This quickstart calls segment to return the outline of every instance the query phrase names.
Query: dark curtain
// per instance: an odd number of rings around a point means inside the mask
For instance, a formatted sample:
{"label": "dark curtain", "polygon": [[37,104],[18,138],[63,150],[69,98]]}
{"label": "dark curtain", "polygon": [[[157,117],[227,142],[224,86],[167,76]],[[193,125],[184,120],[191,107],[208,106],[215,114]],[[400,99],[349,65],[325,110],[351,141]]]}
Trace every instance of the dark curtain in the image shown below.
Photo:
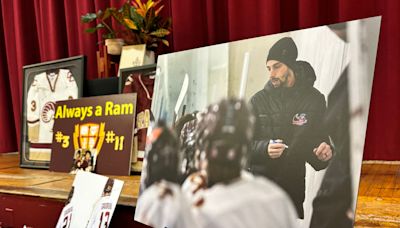
{"label": "dark curtain", "polygon": [[[305,28],[374,16],[382,14],[382,23],[380,40],[378,51],[366,142],[364,159],[399,160],[400,140],[396,139],[400,132],[400,108],[397,101],[400,97],[400,64],[396,64],[400,58],[400,45],[398,41],[400,34],[400,2],[396,0],[379,1],[375,0],[356,1],[340,0],[329,0],[325,1],[311,0],[294,1],[284,0],[256,0],[248,1],[226,0],[162,0],[166,5],[163,14],[171,16],[173,20],[172,47],[163,51],[179,51],[214,44]],[[0,0],[1,23],[0,28],[0,112],[0,152],[17,151],[19,142],[22,85],[22,66],[29,64],[83,54],[87,57],[86,78],[94,78],[97,74],[97,66],[95,54],[97,49],[97,42],[101,40],[99,35],[84,34],[84,29],[89,25],[82,25],[79,20],[81,15],[90,12],[94,12],[109,5],[120,6],[123,0],[66,0],[62,1],[46,0]]]}
{"label": "dark curtain", "polygon": [[[0,152],[16,151],[17,147],[16,130],[14,124],[13,108],[12,97],[10,93],[10,81],[8,73],[7,58],[5,51],[4,36],[3,31],[4,31],[2,22],[0,24],[0,127]],[[0,9],[0,18],[3,18],[2,12]]]}
{"label": "dark curtain", "polygon": [[[120,0],[17,0],[0,0],[0,99],[0,152],[6,152],[17,151],[20,143],[20,127],[23,75],[22,66],[79,55],[86,55],[86,79],[92,79],[97,77],[97,67],[96,52],[99,48],[98,44],[101,40],[102,31],[95,34],[88,34],[83,31],[90,26],[95,26],[94,22],[90,25],[80,23],[80,16],[89,12],[95,12],[110,6],[119,8],[125,1]],[[169,15],[169,4],[167,0],[162,14]],[[169,51],[167,48],[162,51]]]}
{"label": "dark curtain", "polygon": [[13,1],[5,0],[1,0],[0,9],[1,20],[0,29],[0,74],[1,91],[0,104],[1,111],[0,118],[1,123],[0,136],[0,152],[17,151],[20,138],[20,126],[21,104],[23,77],[22,68],[25,65],[58,59],[83,54],[87,56],[87,65],[92,67],[88,67],[86,74],[88,78],[93,78],[96,74],[97,69],[96,64],[97,36],[84,34],[83,29],[84,26],[80,24],[79,15],[89,12],[93,12],[97,5],[92,1],[71,0],[59,1],[48,0],[36,1],[17,0]]}

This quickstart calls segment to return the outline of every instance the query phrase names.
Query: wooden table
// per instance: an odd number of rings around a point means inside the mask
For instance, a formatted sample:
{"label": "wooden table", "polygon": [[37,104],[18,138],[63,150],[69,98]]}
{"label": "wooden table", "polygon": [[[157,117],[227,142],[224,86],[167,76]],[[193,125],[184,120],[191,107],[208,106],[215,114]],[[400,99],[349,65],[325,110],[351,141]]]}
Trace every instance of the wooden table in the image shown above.
{"label": "wooden table", "polygon": [[[361,179],[357,204],[357,209],[355,227],[400,227],[400,164],[364,163],[362,167]],[[42,199],[48,199],[57,200],[61,206],[67,197],[75,175],[65,173],[51,172],[47,170],[27,169],[19,168],[19,156],[15,153],[10,154],[0,154],[0,194],[8,194],[14,196],[23,196],[36,197]],[[125,182],[118,204],[122,207],[130,208],[128,216],[134,227],[146,227],[138,223],[133,223],[133,208],[136,204],[138,193],[140,176],[127,176],[121,177],[111,176]],[[118,219],[119,214],[114,214],[113,221],[120,220],[125,225],[127,225],[123,218]]]}
{"label": "wooden table", "polygon": [[[0,227],[21,227],[26,224],[30,224],[31,227],[54,227],[62,208],[71,188],[75,175],[65,173],[53,172],[46,170],[19,168],[19,158],[18,153],[8,153],[6,154],[0,154]],[[124,185],[119,199],[117,208],[110,227],[120,227],[122,223],[123,226],[136,227],[146,227],[133,221],[134,209],[138,195],[140,176],[109,176],[124,181]],[[31,214],[37,212],[36,218],[28,218]]]}
{"label": "wooden table", "polygon": [[[29,169],[19,168],[19,157],[15,152],[10,154],[0,154],[0,193],[15,194],[19,195],[34,196],[53,199],[66,200],[74,179],[75,175],[66,173],[52,172],[47,170]],[[124,184],[121,195],[118,202],[119,205],[132,206],[136,205],[140,181],[140,176],[109,176],[124,181]]]}

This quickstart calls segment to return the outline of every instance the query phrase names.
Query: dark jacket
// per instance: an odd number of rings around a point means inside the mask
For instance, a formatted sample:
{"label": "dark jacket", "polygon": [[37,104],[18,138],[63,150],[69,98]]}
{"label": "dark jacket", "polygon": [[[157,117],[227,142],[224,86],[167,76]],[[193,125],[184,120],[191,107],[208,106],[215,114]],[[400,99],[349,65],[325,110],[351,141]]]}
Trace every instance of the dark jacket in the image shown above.
{"label": "dark jacket", "polygon": [[338,227],[345,228],[349,228],[353,227],[353,223],[352,219],[348,217],[348,212],[351,208],[353,199],[352,194],[352,181],[350,171],[350,133],[349,126],[350,122],[349,107],[349,100],[347,67],[340,77],[338,81],[328,96],[328,107],[326,116],[324,122],[335,147],[335,155],[332,159],[327,169],[319,190],[313,201],[313,212],[310,225],[310,228],[334,228]]}
{"label": "dark jacket", "polygon": [[[291,198],[296,208],[300,218],[304,218],[303,206],[302,206],[305,196],[305,163],[308,162],[316,170],[325,169],[329,162],[321,162],[312,151],[323,142],[329,143],[329,138],[321,123],[326,110],[326,104],[324,96],[316,89],[312,86],[315,80],[315,74],[308,77],[305,75],[296,75],[296,79],[295,86],[290,88],[274,88],[269,81],[264,88],[253,96],[250,101],[256,116],[256,123],[254,139],[252,146],[252,152],[249,158],[249,170],[255,174],[265,176],[274,181],[284,189]],[[271,159],[267,153],[267,150],[270,139],[281,139],[285,144],[289,146],[279,158]]]}

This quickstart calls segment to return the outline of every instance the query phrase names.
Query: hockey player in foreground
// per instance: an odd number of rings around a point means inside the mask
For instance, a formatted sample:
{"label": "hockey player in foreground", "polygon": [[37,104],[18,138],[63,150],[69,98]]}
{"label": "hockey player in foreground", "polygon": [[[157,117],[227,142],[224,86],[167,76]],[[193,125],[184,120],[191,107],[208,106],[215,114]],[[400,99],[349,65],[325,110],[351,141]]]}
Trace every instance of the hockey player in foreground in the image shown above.
{"label": "hockey player in foreground", "polygon": [[209,106],[207,112],[197,125],[196,140],[200,155],[200,167],[206,175],[207,188],[202,193],[200,197],[195,197],[194,210],[196,221],[200,222],[201,227],[235,228],[250,227],[296,227],[296,212],[289,198],[279,187],[263,177],[256,177],[242,171],[253,133],[254,117],[249,110],[245,102],[239,100],[232,99],[224,100],[216,105]]}
{"label": "hockey player in foreground", "polygon": [[194,220],[188,203],[184,196],[181,194],[180,187],[177,183],[179,177],[178,173],[179,161],[178,151],[179,147],[178,139],[171,130],[167,128],[164,124],[160,123],[152,132],[147,142],[149,146],[145,165],[144,166],[146,174],[144,184],[146,189],[141,195],[138,200],[135,215],[135,220],[150,226],[157,228],[182,228],[191,227],[198,228]]}

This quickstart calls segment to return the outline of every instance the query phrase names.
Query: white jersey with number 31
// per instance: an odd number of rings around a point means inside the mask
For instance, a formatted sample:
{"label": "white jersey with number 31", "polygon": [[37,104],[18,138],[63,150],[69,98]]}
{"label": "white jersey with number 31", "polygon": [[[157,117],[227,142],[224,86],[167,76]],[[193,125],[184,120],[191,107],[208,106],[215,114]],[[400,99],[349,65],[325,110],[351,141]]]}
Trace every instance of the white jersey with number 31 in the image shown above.
{"label": "white jersey with number 31", "polygon": [[73,214],[73,205],[74,204],[70,203],[64,207],[62,211],[56,226],[56,228],[70,228],[72,218]]}

